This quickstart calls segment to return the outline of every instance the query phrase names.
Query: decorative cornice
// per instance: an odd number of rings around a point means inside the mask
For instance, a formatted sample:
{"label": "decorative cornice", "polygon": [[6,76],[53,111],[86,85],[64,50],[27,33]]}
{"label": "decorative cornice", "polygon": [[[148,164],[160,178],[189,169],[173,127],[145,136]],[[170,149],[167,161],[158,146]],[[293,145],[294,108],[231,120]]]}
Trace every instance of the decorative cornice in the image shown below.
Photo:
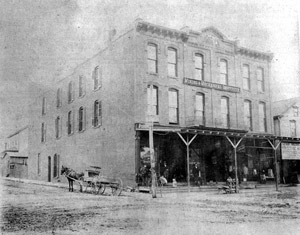
{"label": "decorative cornice", "polygon": [[241,47],[236,47],[236,51],[235,49],[236,54],[238,54],[250,57],[257,59],[260,59],[270,61],[273,59],[273,54],[271,53],[265,53],[249,49]]}
{"label": "decorative cornice", "polygon": [[168,37],[172,39],[180,40],[184,42],[186,42],[188,38],[189,37],[187,33],[181,31],[168,28],[155,25],[145,22],[138,22],[136,26],[136,27],[137,32],[147,32],[158,35],[159,36]]}

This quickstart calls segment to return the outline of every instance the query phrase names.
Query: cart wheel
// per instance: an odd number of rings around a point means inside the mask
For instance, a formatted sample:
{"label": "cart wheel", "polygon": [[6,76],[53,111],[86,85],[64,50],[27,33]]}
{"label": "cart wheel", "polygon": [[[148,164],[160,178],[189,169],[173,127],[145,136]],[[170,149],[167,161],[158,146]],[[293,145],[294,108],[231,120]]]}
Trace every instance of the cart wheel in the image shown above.
{"label": "cart wheel", "polygon": [[119,196],[121,193],[123,189],[123,183],[121,179],[119,178],[118,178],[115,180],[117,181],[111,184],[112,195],[115,196]]}
{"label": "cart wheel", "polygon": [[105,191],[106,187],[105,184],[99,183],[97,185],[97,193],[95,194],[99,194],[102,195]]}

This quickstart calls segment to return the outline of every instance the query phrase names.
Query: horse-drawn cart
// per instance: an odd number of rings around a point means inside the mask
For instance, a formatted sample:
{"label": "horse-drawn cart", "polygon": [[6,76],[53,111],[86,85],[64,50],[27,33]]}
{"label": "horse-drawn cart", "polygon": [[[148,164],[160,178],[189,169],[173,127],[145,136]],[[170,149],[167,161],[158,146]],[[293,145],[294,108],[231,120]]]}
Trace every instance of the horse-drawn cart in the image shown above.
{"label": "horse-drawn cart", "polygon": [[94,194],[98,194],[102,195],[106,191],[106,187],[111,189],[111,195],[118,196],[120,195],[123,189],[123,183],[121,179],[120,178],[108,177],[101,175],[100,172],[101,167],[94,166],[90,166],[90,168],[85,171],[84,174],[78,174],[73,170],[69,168],[62,166],[62,174],[63,174],[68,178],[69,184],[69,191],[73,191],[73,181],[76,181],[80,186],[80,191],[93,193]]}

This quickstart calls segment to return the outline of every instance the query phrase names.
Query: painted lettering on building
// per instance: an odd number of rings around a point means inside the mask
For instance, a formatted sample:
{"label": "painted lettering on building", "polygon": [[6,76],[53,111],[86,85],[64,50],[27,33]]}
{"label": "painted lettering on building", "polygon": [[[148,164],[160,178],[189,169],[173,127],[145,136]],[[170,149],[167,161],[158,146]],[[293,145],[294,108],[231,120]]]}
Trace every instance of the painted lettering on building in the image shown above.
{"label": "painted lettering on building", "polygon": [[238,93],[240,92],[240,88],[239,87],[235,87],[221,84],[208,82],[206,81],[197,80],[188,78],[184,78],[183,82],[184,84],[194,86],[207,88],[219,90],[236,93]]}
{"label": "painted lettering on building", "polygon": [[300,144],[298,143],[281,143],[282,155],[282,159],[285,160],[300,160]]}

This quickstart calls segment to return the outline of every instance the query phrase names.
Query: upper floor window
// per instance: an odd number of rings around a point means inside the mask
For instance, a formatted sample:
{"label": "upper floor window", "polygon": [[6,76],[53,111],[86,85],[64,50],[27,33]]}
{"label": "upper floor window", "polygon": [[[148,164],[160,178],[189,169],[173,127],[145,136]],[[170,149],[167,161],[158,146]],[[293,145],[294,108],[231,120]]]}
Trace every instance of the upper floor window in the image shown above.
{"label": "upper floor window", "polygon": [[226,85],[228,85],[228,64],[226,60],[222,59],[220,61],[220,83]]}
{"label": "upper floor window", "polygon": [[43,122],[41,126],[41,141],[42,143],[46,141],[46,124]]}
{"label": "upper floor window", "polygon": [[177,62],[178,64],[177,57],[177,50],[175,48],[169,47],[168,50],[168,76],[175,77],[177,77],[178,73]]}
{"label": "upper floor window", "polygon": [[74,85],[73,81],[70,81],[68,85],[68,102],[71,103],[74,99]]}
{"label": "upper floor window", "polygon": [[170,89],[168,93],[169,95],[169,123],[172,124],[178,124],[179,122],[179,107],[178,102],[178,91],[174,89]]}
{"label": "upper floor window", "polygon": [[100,88],[102,84],[101,85],[102,81],[102,72],[99,67],[100,66],[96,66],[93,71],[92,78],[93,76],[94,86],[94,90],[96,90]]}
{"label": "upper floor window", "polygon": [[266,106],[264,102],[259,102],[259,128],[260,132],[267,132],[266,113]]}
{"label": "upper floor window", "polygon": [[79,84],[78,82],[79,86],[79,97],[83,97],[85,94],[85,80],[84,76],[80,75],[79,78]]}
{"label": "upper floor window", "polygon": [[196,53],[194,59],[195,73],[195,77],[193,77],[197,80],[204,80],[204,64],[203,55],[198,53]]}
{"label": "upper floor window", "polygon": [[295,120],[291,120],[290,123],[290,133],[291,137],[296,137],[296,121]]}
{"label": "upper floor window", "polygon": [[229,112],[229,98],[227,97],[221,97],[221,123],[222,127],[227,128],[231,127],[230,126],[229,123],[230,125]]}
{"label": "upper floor window", "polygon": [[205,108],[204,110],[205,104],[205,98],[204,94],[200,93],[198,93],[196,94],[195,105],[195,119],[196,123],[200,125],[204,125],[205,121]]}
{"label": "upper floor window", "polygon": [[265,84],[264,77],[264,72],[263,68],[258,68],[257,71],[257,77],[258,87],[258,91],[263,92],[265,91],[265,86],[264,82]]}
{"label": "upper floor window", "polygon": [[148,115],[158,115],[158,87],[154,86],[153,85],[152,94],[152,100],[151,97],[151,86],[148,86],[147,89],[147,107]]}
{"label": "upper floor window", "polygon": [[294,117],[298,117],[299,115],[299,111],[298,107],[294,106],[293,107],[293,115]]}
{"label": "upper floor window", "polygon": [[247,130],[252,130],[252,114],[251,101],[247,100],[245,100],[244,103],[244,123]]}
{"label": "upper floor window", "polygon": [[85,119],[86,121],[85,114],[86,116],[85,108],[81,106],[79,109],[78,114],[78,131],[83,131],[85,128]]}
{"label": "upper floor window", "polygon": [[59,170],[60,166],[59,167],[60,156],[57,154],[54,155],[53,166],[53,176],[54,178],[58,178],[59,176],[59,172],[60,168]]}
{"label": "upper floor window", "polygon": [[153,44],[154,43],[149,43],[147,46],[147,56],[148,72],[151,73],[158,73],[158,68],[157,49],[157,45]]}
{"label": "upper floor window", "polygon": [[45,115],[46,113],[46,99],[44,96],[42,99],[42,115]]}
{"label": "upper floor window", "polygon": [[41,164],[40,153],[38,153],[37,160],[37,173],[39,177],[41,173],[41,166],[40,162]]}
{"label": "upper floor window", "polygon": [[242,69],[243,81],[243,89],[248,90],[250,90],[250,72],[249,65],[245,65],[247,64],[243,65]]}
{"label": "upper floor window", "polygon": [[57,95],[56,99],[57,97],[56,102],[57,100],[56,104],[57,108],[62,106],[62,90],[63,89],[59,88],[57,90]]}
{"label": "upper floor window", "polygon": [[67,129],[68,136],[69,135],[74,133],[74,115],[72,111],[69,111],[68,114]]}
{"label": "upper floor window", "polygon": [[97,99],[94,103],[94,110],[93,114],[92,125],[95,127],[101,126],[102,124],[102,102],[98,100]]}
{"label": "upper floor window", "polygon": [[55,121],[55,134],[56,138],[60,138],[61,137],[61,133],[62,123],[61,118],[58,116]]}

